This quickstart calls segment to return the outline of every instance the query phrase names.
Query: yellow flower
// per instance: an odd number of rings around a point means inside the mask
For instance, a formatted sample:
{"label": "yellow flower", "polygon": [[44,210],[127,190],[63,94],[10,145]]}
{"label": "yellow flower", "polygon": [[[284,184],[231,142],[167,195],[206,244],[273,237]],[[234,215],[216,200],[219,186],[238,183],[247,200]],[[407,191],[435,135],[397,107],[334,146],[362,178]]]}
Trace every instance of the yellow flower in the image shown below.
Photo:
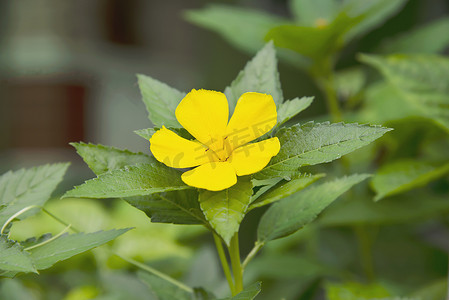
{"label": "yellow flower", "polygon": [[188,185],[213,191],[219,191],[233,186],[237,181],[237,176],[253,174],[263,169],[280,150],[279,140],[275,137],[255,143],[249,143],[272,129],[277,121],[277,115],[275,103],[270,95],[252,92],[245,93],[239,99],[236,105],[234,113],[229,121],[229,110],[226,96],[220,92],[205,90],[193,90],[184,97],[178,106],[175,113],[178,121],[196,140],[186,140],[164,126],[150,137],[150,149],[156,159],[169,167],[178,168],[186,168],[197,167],[182,174],[182,180]]}

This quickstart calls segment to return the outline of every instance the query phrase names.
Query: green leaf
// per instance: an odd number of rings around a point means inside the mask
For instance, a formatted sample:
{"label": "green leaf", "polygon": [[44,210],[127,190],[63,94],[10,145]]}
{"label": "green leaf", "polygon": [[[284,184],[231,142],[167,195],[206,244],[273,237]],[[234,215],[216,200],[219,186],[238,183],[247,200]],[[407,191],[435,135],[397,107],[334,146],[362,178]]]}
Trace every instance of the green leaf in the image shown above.
{"label": "green leaf", "polygon": [[377,299],[385,299],[391,295],[386,288],[378,284],[363,285],[359,283],[355,282],[346,282],[348,283],[340,284],[330,283],[326,284],[326,295],[328,300],[339,300],[356,299],[360,300]]}
{"label": "green leaf", "polygon": [[372,55],[361,55],[360,60],[378,69],[385,77],[406,99],[410,106],[422,116],[433,119],[445,129],[449,132],[449,59],[443,57],[430,55],[419,55],[411,54],[409,55],[391,55],[387,57],[383,57]]}
{"label": "green leaf", "polygon": [[198,192],[193,189],[191,190],[175,191],[155,194],[147,196],[130,197],[123,199],[133,206],[146,213],[148,217],[150,217],[152,222],[162,223],[185,224],[199,224],[208,225],[200,208],[198,200]]}
{"label": "green leaf", "polygon": [[[69,165],[68,163],[61,163],[57,164],[45,165],[28,169],[22,169],[14,172],[10,171],[0,176],[0,206],[7,206],[0,211],[0,226],[2,226],[10,217],[24,208],[33,205],[42,206],[48,200],[58,184],[62,181],[64,175]],[[16,218],[21,220],[36,213],[40,210],[37,208],[27,211]]]}
{"label": "green leaf", "polygon": [[18,277],[14,279],[5,279],[1,280],[0,291],[0,299],[26,300],[37,300],[41,299],[37,294],[36,296],[35,290],[24,285]]}
{"label": "green leaf", "polygon": [[281,149],[278,155],[273,158],[265,169],[255,174],[254,178],[258,180],[275,177],[279,177],[292,178],[300,166],[313,165],[329,162],[360,148],[370,143],[392,129],[377,126],[337,123],[332,124],[328,123],[317,123],[309,122],[303,125],[297,125],[287,128],[281,129],[276,135],[279,139],[281,145]]}
{"label": "green leaf", "polygon": [[192,300],[193,294],[161,278],[147,272],[138,271],[138,276],[151,290],[154,294],[158,300],[171,300],[175,299],[184,300]]}
{"label": "green leaf", "polygon": [[401,193],[420,187],[424,186],[431,181],[435,180],[449,172],[449,162],[438,167],[429,163],[411,160],[401,160],[382,166],[372,180],[371,185],[376,193],[374,200],[377,201],[385,197]]}
{"label": "green leaf", "polygon": [[238,181],[234,186],[222,191],[215,192],[204,190],[200,190],[199,198],[200,206],[206,218],[212,227],[223,239],[228,245],[234,233],[238,231],[240,222],[241,222],[246,212],[251,199],[252,189],[252,185],[249,177],[240,177]]}
{"label": "green leaf", "polygon": [[272,205],[262,217],[259,223],[257,234],[259,243],[264,243],[268,241],[287,236],[295,232],[314,220],[317,216],[323,210],[341,195],[358,183],[369,177],[367,174],[358,174],[338,179],[317,185],[314,185],[298,193],[292,195]]}
{"label": "green leaf", "polygon": [[22,246],[18,243],[7,239],[6,235],[0,235],[0,270],[6,271],[19,272],[33,272],[37,273],[36,269],[30,256],[26,251],[24,251]]}
{"label": "green leaf", "polygon": [[89,180],[84,183],[65,193],[62,197],[91,198],[121,198],[150,195],[156,193],[187,189],[191,188],[182,182],[179,171],[173,168],[169,168],[158,162],[151,164],[140,164],[133,166],[128,166],[122,169],[114,170],[100,175],[96,178]]}
{"label": "green leaf", "polygon": [[287,197],[303,189],[314,182],[321,178],[325,176],[325,174],[319,174],[315,175],[307,174],[301,174],[296,178],[289,181],[283,181],[279,183],[263,194],[254,201],[250,206],[248,210],[251,210],[255,208],[270,204],[277,201]]}
{"label": "green leaf", "polygon": [[448,17],[442,18],[412,30],[406,33],[387,40],[384,44],[381,50],[385,53],[425,53],[432,54],[441,52],[449,46],[449,35],[447,34],[449,31],[449,19]]}
{"label": "green leaf", "polygon": [[318,22],[326,22],[327,24],[331,22],[339,12],[340,8],[337,1],[333,0],[316,0],[312,1],[308,0],[291,0],[290,3],[290,8],[293,14],[300,24],[308,26],[316,26]]}
{"label": "green leaf", "polygon": [[175,111],[180,101],[184,98],[185,94],[157,80],[145,75],[138,74],[138,83],[142,95],[142,99],[146,107],[149,114],[148,117],[153,124],[157,126],[162,126],[162,125],[174,127],[181,127],[175,116]]}
{"label": "green leaf", "polygon": [[[152,127],[154,128],[150,128],[138,130],[134,131],[136,134],[142,137],[148,141],[154,133],[160,129],[159,127]],[[187,130],[183,128],[178,128],[168,127],[166,128],[172,131],[173,131],[177,134],[182,137],[190,140],[194,139],[191,135]]]}
{"label": "green leaf", "polygon": [[123,150],[112,147],[100,145],[88,144],[82,142],[80,143],[70,143],[77,151],[77,152],[83,159],[92,171],[97,175],[99,175],[108,171],[122,168],[129,165],[133,165],[141,163],[145,163],[150,164],[156,161],[154,158],[140,152],[136,153],[127,150]]}
{"label": "green leaf", "polygon": [[58,262],[69,258],[75,255],[89,250],[111,241],[129,230],[130,229],[121,229],[117,230],[101,231],[93,233],[79,233],[67,235],[64,235],[42,246],[29,250],[32,259],[37,269],[46,269]]}
{"label": "green leaf", "polygon": [[221,299],[222,300],[252,300],[260,293],[261,289],[261,282],[257,282],[253,284],[244,289],[243,291],[232,297],[229,297]]}
{"label": "green leaf", "polygon": [[283,102],[283,97],[277,67],[276,53],[273,45],[270,41],[258,52],[252,60],[247,63],[245,67],[238,75],[228,88],[226,86],[225,93],[228,100],[230,111],[230,115],[234,110],[235,106],[240,96],[246,92],[257,92],[272,95],[277,107]]}
{"label": "green leaf", "polygon": [[285,123],[310,106],[313,101],[314,97],[303,97],[301,98],[296,98],[292,100],[288,100],[280,104],[279,108],[277,112],[278,119],[278,123],[276,126],[278,127]]}

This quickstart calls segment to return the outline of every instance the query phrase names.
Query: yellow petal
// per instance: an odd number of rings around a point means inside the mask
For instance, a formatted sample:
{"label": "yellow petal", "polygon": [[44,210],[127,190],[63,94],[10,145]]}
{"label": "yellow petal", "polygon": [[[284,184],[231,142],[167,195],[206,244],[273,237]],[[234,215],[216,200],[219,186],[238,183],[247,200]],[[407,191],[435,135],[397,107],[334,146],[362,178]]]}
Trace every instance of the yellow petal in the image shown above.
{"label": "yellow petal", "polygon": [[280,149],[280,144],[278,139],[279,138],[275,137],[259,142],[245,145],[234,150],[231,155],[228,161],[231,163],[236,172],[238,176],[241,176],[255,173],[263,169],[269,162],[273,156],[277,155]]}
{"label": "yellow petal", "polygon": [[150,149],[155,158],[159,161],[170,167],[179,168],[184,168],[193,167],[213,161],[214,159],[210,150],[208,151],[207,147],[196,141],[191,141],[183,138],[163,126],[162,129],[158,130],[150,139]]}
{"label": "yellow petal", "polygon": [[252,92],[249,92],[242,95],[237,102],[234,113],[230,120],[226,130],[226,147],[229,152],[238,147],[256,139],[266,133],[274,127],[277,121],[277,117],[276,106],[271,95]]}
{"label": "yellow petal", "polygon": [[219,191],[230,187],[237,183],[237,177],[233,167],[227,162],[212,162],[210,163],[204,164],[192,170],[186,172],[182,174],[182,180],[188,185],[212,191]]}
{"label": "yellow petal", "polygon": [[204,90],[191,90],[183,99],[178,106],[175,113],[177,119],[182,126],[199,141],[213,150],[218,152],[219,150],[223,149],[223,140],[224,138],[229,115],[228,104],[226,97],[223,93],[214,91]]}

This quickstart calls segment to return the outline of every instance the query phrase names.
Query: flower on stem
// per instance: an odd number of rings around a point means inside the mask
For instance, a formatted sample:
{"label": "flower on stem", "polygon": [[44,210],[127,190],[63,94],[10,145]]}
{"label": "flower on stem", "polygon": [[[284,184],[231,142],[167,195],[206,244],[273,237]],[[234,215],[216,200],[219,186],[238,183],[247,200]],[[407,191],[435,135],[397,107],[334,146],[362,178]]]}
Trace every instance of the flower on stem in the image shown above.
{"label": "flower on stem", "polygon": [[150,149],[156,159],[169,167],[178,168],[194,168],[182,174],[182,180],[187,184],[194,187],[215,191],[219,191],[233,186],[237,181],[237,177],[255,173],[263,169],[280,150],[280,144],[277,137],[272,138],[254,143],[249,143],[270,131],[275,125],[277,121],[277,115],[275,103],[270,95],[252,92],[245,93],[239,98],[232,116],[229,121],[229,110],[226,96],[220,92],[205,90],[193,90],[182,99],[175,112],[178,122],[197,140],[189,140],[181,137],[164,126],[150,137]]}

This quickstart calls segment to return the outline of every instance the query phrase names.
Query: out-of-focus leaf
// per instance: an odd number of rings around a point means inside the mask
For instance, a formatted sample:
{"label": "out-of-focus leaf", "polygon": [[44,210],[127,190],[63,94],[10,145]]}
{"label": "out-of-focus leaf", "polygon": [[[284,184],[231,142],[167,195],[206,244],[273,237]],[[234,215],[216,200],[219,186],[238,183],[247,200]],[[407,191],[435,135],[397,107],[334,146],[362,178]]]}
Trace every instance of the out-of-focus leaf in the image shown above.
{"label": "out-of-focus leaf", "polygon": [[340,71],[335,74],[335,87],[338,93],[343,99],[347,99],[356,95],[361,91],[365,83],[366,78],[364,72],[359,68],[351,68]]}
{"label": "out-of-focus leaf", "polygon": [[385,197],[405,192],[412,189],[424,186],[431,181],[437,179],[447,173],[449,173],[449,162],[438,167],[429,163],[411,160],[401,160],[382,166],[372,180],[371,185],[376,193],[374,200],[377,201]]}
{"label": "out-of-focus leaf", "polygon": [[250,203],[252,191],[252,185],[249,176],[247,177],[240,177],[237,183],[231,187],[225,190],[217,192],[213,192],[205,190],[200,190],[199,199],[201,208],[206,218],[215,231],[222,237],[225,242],[229,245],[231,239],[238,230],[241,222],[247,210]]}
{"label": "out-of-focus leaf", "polygon": [[82,142],[80,143],[70,143],[76,149],[78,153],[93,172],[97,175],[104,173],[111,170],[120,169],[126,166],[142,163],[150,164],[156,161],[154,158],[140,152],[136,153],[127,150],[123,150],[112,147],[92,144],[87,144]]}
{"label": "out-of-focus leaf", "polygon": [[289,181],[283,181],[279,183],[263,194],[254,201],[250,206],[248,210],[251,210],[255,208],[270,204],[277,201],[287,197],[303,189],[317,180],[325,176],[325,174],[319,174],[315,175],[307,174],[303,174]]}
{"label": "out-of-focus leaf", "polygon": [[151,77],[139,74],[138,76],[137,74],[139,87],[142,95],[142,99],[146,107],[149,114],[148,117],[155,126],[162,126],[162,125],[174,127],[181,127],[175,116],[175,110],[180,101],[184,98],[185,94]]}
{"label": "out-of-focus leaf", "polygon": [[429,54],[441,52],[449,46],[449,23],[449,18],[442,18],[395,37],[387,40],[381,49],[383,53],[427,53]]}
{"label": "out-of-focus leaf", "polygon": [[2,279],[0,286],[0,299],[5,299],[5,300],[9,299],[14,300],[38,300],[35,294],[31,291],[25,286],[23,285],[19,279]]}
{"label": "out-of-focus leaf", "polygon": [[386,297],[392,296],[387,289],[381,285],[377,284],[363,285],[359,283],[355,282],[348,282],[343,284],[331,283],[326,284],[326,292],[327,300],[339,300],[356,299],[360,300],[379,299],[391,299]]}
{"label": "out-of-focus leaf", "polygon": [[103,297],[93,298],[96,300],[98,299],[105,300],[158,300],[158,298],[152,296],[150,291],[148,287],[144,283],[139,280],[135,274],[126,273],[115,270],[113,272],[104,270],[100,273],[101,285],[102,289],[105,291],[105,295]]}
{"label": "out-of-focus leaf", "polygon": [[192,300],[193,294],[177,286],[150,273],[142,271],[138,273],[138,277],[149,287],[154,294],[158,300],[171,300],[175,299],[184,300]]}
{"label": "out-of-focus leaf", "polygon": [[[0,212],[0,227],[13,215],[28,206],[35,205],[42,206],[50,197],[57,185],[61,182],[66,171],[69,165],[67,162],[36,167],[28,169],[22,169],[14,172],[10,171],[0,176],[0,205],[5,206]],[[23,219],[40,211],[36,208],[28,211],[17,217],[17,219]]]}
{"label": "out-of-focus leaf", "polygon": [[448,285],[447,278],[441,278],[443,279],[439,280],[421,288],[415,292],[411,295],[412,298],[421,299],[432,300],[436,300],[445,299],[447,296],[447,291]]}
{"label": "out-of-focus leaf", "polygon": [[253,284],[244,289],[243,291],[232,297],[224,298],[220,300],[252,300],[260,293],[261,289],[261,282],[257,282]]}
{"label": "out-of-focus leaf", "polygon": [[96,178],[89,180],[84,183],[65,193],[62,197],[87,198],[123,198],[137,196],[144,196],[153,194],[178,190],[182,190],[191,188],[183,183],[181,179],[180,172],[173,168],[169,168],[158,162],[151,164],[140,164],[131,166],[101,174]]}
{"label": "out-of-focus leaf", "polygon": [[247,63],[245,67],[228,87],[226,87],[225,92],[228,101],[230,115],[234,110],[235,106],[240,96],[246,92],[257,92],[271,95],[277,107],[283,102],[283,97],[280,83],[279,74],[277,70],[277,64],[276,53],[272,42],[269,42],[256,54],[252,60]]}
{"label": "out-of-focus leaf", "polygon": [[29,250],[30,255],[37,269],[46,269],[58,262],[69,258],[73,256],[104,244],[116,238],[130,229],[120,229],[118,230],[101,231],[93,233],[79,233],[67,235],[64,235],[44,245]]}
{"label": "out-of-focus leaf", "polygon": [[[155,132],[161,128],[158,127],[152,127],[154,128],[150,128],[138,130],[134,131],[136,134],[142,137],[148,141]],[[187,130],[183,128],[178,128],[168,127],[169,130],[173,131],[180,136],[187,139],[193,139],[193,138]]]}
{"label": "out-of-focus leaf", "polygon": [[368,144],[380,137],[392,129],[377,126],[337,123],[332,124],[328,123],[316,123],[310,122],[303,125],[297,125],[287,128],[281,129],[276,135],[279,139],[281,146],[279,154],[272,159],[266,168],[254,175],[254,179],[263,179],[277,177],[284,177],[291,178],[297,171],[299,167],[307,165],[314,165],[329,162]]}
{"label": "out-of-focus leaf", "polygon": [[314,220],[317,216],[323,210],[341,195],[348,190],[354,185],[369,177],[369,175],[363,174],[350,176],[338,179],[328,182],[312,186],[298,193],[292,195],[272,205],[262,217],[259,223],[257,234],[259,243],[264,243],[268,241],[286,236],[295,232]]}
{"label": "out-of-focus leaf", "polygon": [[313,101],[314,97],[304,97],[300,98],[296,98],[292,100],[288,100],[280,104],[279,108],[277,112],[278,120],[278,122],[276,126],[278,127],[282,125],[301,112],[311,105]]}
{"label": "out-of-focus leaf", "polygon": [[366,63],[376,68],[385,76],[387,80],[401,92],[409,103],[423,116],[433,119],[449,132],[449,59],[439,56],[410,54],[408,55],[392,55],[385,57],[370,55],[364,55],[360,56],[361,61]]}
{"label": "out-of-focus leaf", "polygon": [[37,272],[32,260],[28,252],[24,251],[23,247],[18,243],[7,239],[6,235],[0,235],[0,270],[4,271],[21,272]]}
{"label": "out-of-focus leaf", "polygon": [[315,26],[319,25],[319,22],[326,22],[327,24],[331,22],[339,12],[340,8],[337,1],[333,0],[316,0],[312,1],[308,0],[291,0],[290,3],[290,7],[293,14],[299,23],[306,26]]}

